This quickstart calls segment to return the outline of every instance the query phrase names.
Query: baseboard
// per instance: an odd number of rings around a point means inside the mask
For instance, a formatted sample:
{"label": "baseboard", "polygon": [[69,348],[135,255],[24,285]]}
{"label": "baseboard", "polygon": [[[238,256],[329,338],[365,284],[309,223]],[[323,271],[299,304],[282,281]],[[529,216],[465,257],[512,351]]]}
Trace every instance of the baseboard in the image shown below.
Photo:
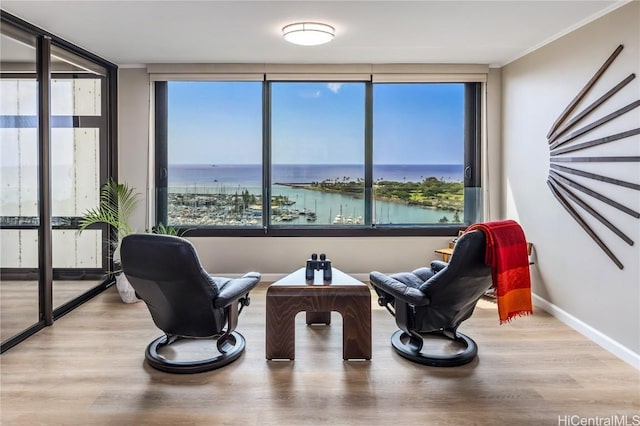
{"label": "baseboard", "polygon": [[553,304],[539,296],[533,294],[533,305],[544,310],[565,324],[574,329],[592,341],[638,370],[640,370],[640,355],[614,340]]}

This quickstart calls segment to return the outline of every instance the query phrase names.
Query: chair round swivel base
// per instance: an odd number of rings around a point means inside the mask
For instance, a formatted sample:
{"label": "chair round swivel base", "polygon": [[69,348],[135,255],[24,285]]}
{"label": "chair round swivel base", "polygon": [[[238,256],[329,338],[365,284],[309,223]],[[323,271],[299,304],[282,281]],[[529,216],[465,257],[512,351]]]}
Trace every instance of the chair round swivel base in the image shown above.
{"label": "chair round swivel base", "polygon": [[[187,361],[174,361],[167,359],[158,353],[158,348],[166,344],[167,339],[166,336],[160,336],[149,344],[146,350],[145,355],[146,360],[151,367],[164,372],[180,374],[190,374],[203,372],[213,370],[227,365],[239,358],[245,350],[245,340],[242,335],[234,331],[229,335],[225,344],[225,352],[217,356],[208,359]],[[210,339],[215,343],[216,339]]]}
{"label": "chair round swivel base", "polygon": [[[392,346],[399,355],[411,361],[425,365],[440,367],[451,367],[463,365],[472,361],[477,356],[477,344],[469,337],[461,333],[457,332],[456,337],[453,341],[460,343],[463,347],[462,351],[454,354],[430,354],[421,352],[421,348],[411,343],[408,335],[401,330],[397,330],[391,337]],[[435,332],[430,334],[441,336],[443,334]]]}

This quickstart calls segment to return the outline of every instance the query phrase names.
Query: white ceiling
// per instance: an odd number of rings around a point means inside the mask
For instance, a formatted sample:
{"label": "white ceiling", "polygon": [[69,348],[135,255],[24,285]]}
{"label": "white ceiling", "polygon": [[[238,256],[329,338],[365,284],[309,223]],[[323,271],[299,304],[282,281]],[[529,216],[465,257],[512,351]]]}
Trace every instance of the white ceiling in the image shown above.
{"label": "white ceiling", "polygon": [[[2,9],[121,66],[155,63],[203,63],[212,62],[235,63],[473,63],[502,65],[628,2],[628,0],[510,1],[263,1],[111,0],[53,0],[43,1],[21,0],[1,0]],[[331,24],[336,28],[336,38],[326,46],[303,47],[289,44],[281,38],[281,27],[294,21],[319,21]]]}

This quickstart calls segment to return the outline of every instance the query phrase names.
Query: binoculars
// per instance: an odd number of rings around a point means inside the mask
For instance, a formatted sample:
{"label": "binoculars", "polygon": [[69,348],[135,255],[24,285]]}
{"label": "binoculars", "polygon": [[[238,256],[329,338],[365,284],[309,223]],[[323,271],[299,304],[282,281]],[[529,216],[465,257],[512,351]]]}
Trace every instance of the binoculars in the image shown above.
{"label": "binoculars", "polygon": [[323,280],[326,282],[330,282],[332,279],[331,261],[327,259],[324,253],[320,254],[319,259],[317,253],[312,253],[311,258],[306,261],[305,280],[313,282],[314,278],[315,271],[323,270]]}

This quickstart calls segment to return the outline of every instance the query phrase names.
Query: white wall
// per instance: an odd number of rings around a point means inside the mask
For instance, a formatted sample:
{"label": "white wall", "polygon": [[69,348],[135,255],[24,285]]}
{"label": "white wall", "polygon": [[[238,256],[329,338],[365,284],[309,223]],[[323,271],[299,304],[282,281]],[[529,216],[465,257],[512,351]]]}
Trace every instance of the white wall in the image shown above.
{"label": "white wall", "polygon": [[408,271],[427,264],[432,260],[439,257],[432,252],[438,248],[447,247],[447,242],[452,238],[440,237],[362,237],[357,238],[339,237],[284,237],[262,238],[245,237],[237,238],[195,238],[191,239],[196,246],[203,264],[211,273],[236,273],[254,270],[262,273],[267,280],[278,277],[304,266],[311,253],[326,253],[336,268],[355,275],[360,279],[368,279],[369,272],[375,270],[386,272]]}
{"label": "white wall", "polygon": [[134,188],[140,195],[140,203],[132,218],[132,227],[136,230],[142,232],[149,228],[147,219],[149,198],[147,193],[149,166],[149,128],[150,84],[146,69],[140,68],[120,68],[118,76],[118,176],[120,182],[125,182]]}
{"label": "white wall", "polygon": [[501,114],[501,69],[497,68],[493,68],[489,70],[486,88],[486,106],[485,110],[486,118],[486,127],[482,152],[483,182],[482,182],[485,207],[485,216],[486,220],[498,220],[503,218],[502,207],[502,177]]}
{"label": "white wall", "polygon": [[[580,196],[636,242],[632,248],[584,212],[580,213],[625,266],[621,271],[556,201],[546,184],[549,167],[549,150],[546,135],[555,120],[620,43],[625,49],[576,110],[580,111],[632,72],[639,76],[597,111],[589,115],[578,127],[583,126],[627,104],[640,98],[640,2],[633,2],[502,68],[503,205],[505,216],[520,221],[529,240],[535,244],[534,291],[549,306],[603,338],[621,350],[640,353],[640,221],[585,195]],[[599,163],[574,167],[640,184],[640,163]],[[575,176],[574,180],[589,186],[635,210],[640,212],[640,192]],[[640,155],[640,135],[575,153],[576,156],[599,155]],[[584,141],[640,127],[640,107],[580,139]]]}

